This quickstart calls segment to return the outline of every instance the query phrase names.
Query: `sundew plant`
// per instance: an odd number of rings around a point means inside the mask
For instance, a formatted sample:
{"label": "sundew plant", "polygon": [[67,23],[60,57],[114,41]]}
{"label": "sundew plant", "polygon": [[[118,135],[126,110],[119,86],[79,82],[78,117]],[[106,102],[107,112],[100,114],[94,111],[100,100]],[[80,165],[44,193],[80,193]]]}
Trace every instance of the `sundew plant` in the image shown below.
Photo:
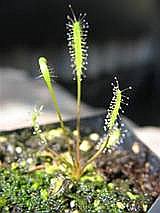
{"label": "sundew plant", "polygon": [[[64,124],[63,118],[60,111],[57,100],[55,91],[53,85],[51,81],[51,73],[47,63],[47,59],[44,57],[39,57],[39,64],[42,75],[45,83],[51,96],[60,124],[60,126],[65,136],[65,142],[67,143],[69,158],[72,160],[68,160],[63,156],[59,153],[57,153],[53,150],[47,149],[52,154],[56,161],[66,165],[67,171],[66,173],[74,180],[79,180],[87,169],[89,165],[97,159],[103,152],[108,150],[115,146],[120,142],[121,134],[121,128],[117,124],[120,117],[122,103],[127,105],[126,101],[128,98],[122,93],[126,90],[120,90],[118,79],[115,77],[112,84],[113,88],[113,96],[109,108],[108,108],[104,126],[105,136],[101,139],[97,145],[97,149],[93,155],[86,160],[82,159],[80,147],[81,143],[80,124],[81,93],[82,84],[84,73],[87,69],[86,65],[87,65],[88,48],[87,43],[87,35],[89,26],[86,20],[86,14],[81,14],[77,17],[74,12],[71,6],[69,5],[71,16],[67,16],[67,22],[66,26],[67,30],[67,40],[69,49],[69,53],[71,58],[71,65],[74,77],[77,84],[77,93],[76,116],[76,136],[74,139],[74,144],[70,144],[69,139],[71,137],[73,138],[72,134]],[[42,139],[41,134],[39,129],[35,131]],[[37,128],[37,120],[35,123],[36,125],[33,125],[34,128]],[[131,90],[131,87],[127,88]],[[43,141],[45,141],[44,138],[43,136]],[[47,147],[47,141],[46,144]]]}

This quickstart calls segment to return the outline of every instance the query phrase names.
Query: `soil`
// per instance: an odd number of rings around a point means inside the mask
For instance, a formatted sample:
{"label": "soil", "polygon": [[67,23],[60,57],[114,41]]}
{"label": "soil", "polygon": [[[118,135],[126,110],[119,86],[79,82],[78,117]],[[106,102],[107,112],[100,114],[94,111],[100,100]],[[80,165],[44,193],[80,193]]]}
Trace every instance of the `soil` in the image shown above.
{"label": "soil", "polygon": [[[78,213],[97,213],[95,212],[104,213],[127,213],[137,212],[141,213],[147,211],[158,196],[160,192],[160,169],[154,167],[152,163],[153,159],[148,159],[148,149],[136,142],[132,144],[132,151],[130,152],[122,148],[121,145],[113,148],[112,150],[108,150],[99,157],[96,161],[85,173],[78,182],[73,181],[66,173],[64,169],[60,168],[63,165],[54,166],[54,160],[46,149],[46,145],[41,143],[38,137],[33,135],[29,129],[19,131],[6,134],[1,134],[0,139],[0,212],[14,212],[18,213],[23,212],[43,212],[47,213],[51,212]],[[67,147],[65,144],[65,138],[60,128],[54,129],[43,132],[49,143],[49,149],[54,150],[57,152],[66,153]],[[90,155],[96,151],[96,145],[100,138],[99,134],[94,132],[89,134],[82,139],[81,151],[84,160]],[[69,142],[74,143],[74,132],[72,132],[72,137]]]}

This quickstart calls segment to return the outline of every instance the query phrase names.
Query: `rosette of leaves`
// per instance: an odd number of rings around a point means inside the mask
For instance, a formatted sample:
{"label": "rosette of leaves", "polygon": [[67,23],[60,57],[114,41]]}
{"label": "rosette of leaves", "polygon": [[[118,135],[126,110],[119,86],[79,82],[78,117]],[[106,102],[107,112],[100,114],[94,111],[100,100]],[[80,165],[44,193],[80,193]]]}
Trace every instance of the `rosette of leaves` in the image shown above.
{"label": "rosette of leaves", "polygon": [[[88,56],[87,49],[88,49],[87,42],[88,23],[85,21],[86,14],[80,14],[78,19],[76,16],[71,6],[69,6],[71,10],[72,16],[73,17],[67,16],[68,22],[66,25],[67,27],[67,31],[69,51],[71,58],[71,65],[73,69],[74,78],[77,82],[77,94],[76,115],[77,119],[76,126],[76,137],[74,145],[72,143],[72,148],[68,141],[68,139],[71,135],[66,134],[66,130],[58,104],[55,93],[54,88],[51,81],[51,74],[49,69],[47,65],[47,59],[43,57],[40,57],[39,62],[40,68],[42,75],[53,101],[60,123],[61,127],[66,135],[66,141],[68,144],[68,152],[71,158],[71,162],[70,167],[71,171],[71,177],[76,180],[80,179],[89,164],[91,164],[94,160],[98,158],[100,154],[104,152],[107,149],[111,149],[119,143],[121,135],[121,130],[117,123],[118,119],[120,116],[121,104],[125,104],[124,98],[129,98],[122,94],[126,89],[122,90],[120,90],[118,81],[116,77],[114,79],[115,83],[112,83],[113,87],[113,97],[107,112],[104,129],[106,132],[105,137],[101,138],[100,142],[98,145],[98,149],[95,154],[89,158],[86,163],[82,158],[80,148],[81,141],[80,130],[80,116],[81,94],[82,81],[84,74],[85,69],[86,71],[87,57]],[[63,163],[65,163],[65,158],[60,158]],[[56,152],[56,159],[58,155]],[[127,88],[127,89],[131,89],[131,87]]]}

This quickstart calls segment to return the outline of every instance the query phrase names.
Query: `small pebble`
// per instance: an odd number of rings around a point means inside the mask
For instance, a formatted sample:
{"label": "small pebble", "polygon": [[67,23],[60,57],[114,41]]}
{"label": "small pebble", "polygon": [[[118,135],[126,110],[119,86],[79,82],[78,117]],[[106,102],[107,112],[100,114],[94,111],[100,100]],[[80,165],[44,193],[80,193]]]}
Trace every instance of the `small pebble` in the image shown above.
{"label": "small pebble", "polygon": [[16,147],[16,149],[15,149],[18,154],[20,154],[22,152],[22,148],[20,147]]}
{"label": "small pebble", "polygon": [[100,137],[99,136],[97,133],[93,133],[89,135],[89,139],[93,141],[98,141]]}
{"label": "small pebble", "polygon": [[92,147],[90,142],[87,140],[83,140],[80,146],[80,150],[86,152],[92,148],[90,147]]}
{"label": "small pebble", "polygon": [[75,200],[72,200],[70,203],[70,207],[73,208],[74,208],[75,204]]}
{"label": "small pebble", "polygon": [[140,147],[138,143],[136,142],[135,142],[132,147],[132,151],[136,154],[139,154],[140,150]]}
{"label": "small pebble", "polygon": [[74,136],[77,136],[78,134],[77,130],[74,130],[73,133]]}
{"label": "small pebble", "polygon": [[14,147],[13,146],[9,144],[7,147],[7,151],[11,153],[12,155],[14,152]]}
{"label": "small pebble", "polygon": [[28,158],[27,161],[28,164],[30,164],[34,161],[33,160],[32,158]]}
{"label": "small pebble", "polygon": [[7,142],[7,138],[2,136],[0,136],[0,143],[2,143]]}
{"label": "small pebble", "polygon": [[77,210],[73,210],[75,211],[72,211],[72,213],[81,213]]}

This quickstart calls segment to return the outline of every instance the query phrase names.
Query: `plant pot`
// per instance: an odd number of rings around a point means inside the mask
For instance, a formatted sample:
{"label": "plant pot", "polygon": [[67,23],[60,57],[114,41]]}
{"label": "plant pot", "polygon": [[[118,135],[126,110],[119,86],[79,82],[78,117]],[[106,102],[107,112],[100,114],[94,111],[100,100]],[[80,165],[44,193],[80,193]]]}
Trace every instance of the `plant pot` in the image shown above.
{"label": "plant pot", "polygon": [[[160,167],[157,165],[160,165],[160,159],[152,153],[152,151],[148,148],[135,136],[130,128],[130,127],[125,124],[125,121],[121,120],[119,124],[124,123],[122,130],[123,133],[123,129],[127,130],[126,132],[125,130],[125,135],[123,141],[124,142],[120,144],[117,149],[122,150],[128,150],[126,151],[133,154],[138,158],[142,157],[141,158],[146,161],[147,162],[144,162],[149,164],[151,169],[150,173],[151,177],[154,173],[160,174]],[[104,133],[103,129],[104,123],[104,119],[105,115],[103,113],[102,115],[98,115],[93,117],[89,117],[81,119],[81,133],[82,135],[86,135],[92,132],[95,132],[99,134],[99,135],[103,135]],[[14,131],[11,131],[1,132],[0,135],[3,136],[16,132],[17,136],[18,135],[24,136],[23,135],[25,131],[25,134],[31,134],[32,132],[32,128],[24,128],[22,129],[18,129]],[[160,212],[160,199],[157,195],[157,197],[153,202],[149,210],[147,211],[150,213],[156,213]],[[76,121],[75,120],[65,121],[65,125],[73,129],[75,128]],[[51,124],[43,126],[42,125],[42,129],[50,129],[58,127],[60,125],[57,123],[53,124]]]}

